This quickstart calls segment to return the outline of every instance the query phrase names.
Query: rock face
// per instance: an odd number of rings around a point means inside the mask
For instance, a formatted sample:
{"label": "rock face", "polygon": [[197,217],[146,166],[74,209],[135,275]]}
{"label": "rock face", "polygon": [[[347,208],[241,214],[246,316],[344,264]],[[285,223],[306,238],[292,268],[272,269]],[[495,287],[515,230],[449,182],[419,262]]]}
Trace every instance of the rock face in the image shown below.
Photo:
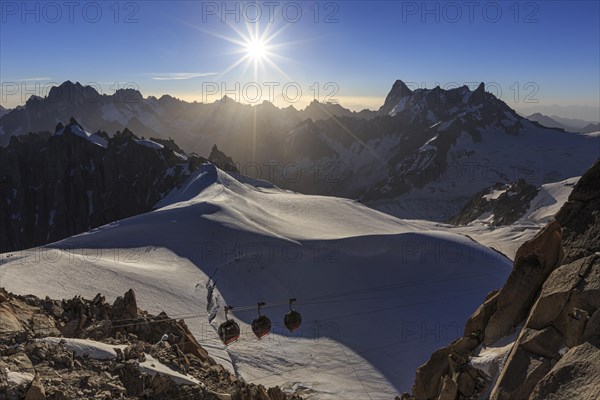
{"label": "rock face", "polygon": [[[600,392],[600,252],[600,160],[598,160],[573,189],[568,201],[557,214],[554,221],[550,223],[531,240],[522,245],[517,252],[512,272],[502,290],[491,294],[466,323],[464,337],[435,352],[429,360],[417,370],[411,398],[420,400],[429,399],[469,399],[488,398],[494,400],[525,399],[597,399]],[[488,346],[493,346],[512,334],[516,336],[503,363],[498,360],[499,374],[493,377],[473,367],[469,360]]]}
{"label": "rock face", "polygon": [[215,144],[212,149],[208,159],[211,163],[217,166],[218,168],[227,172],[239,172],[237,168],[233,159],[218,149],[217,145]]}
{"label": "rock face", "polygon": [[0,181],[0,252],[14,251],[50,243],[114,221],[152,210],[153,206],[174,188],[181,184],[199,165],[208,161],[202,157],[182,155],[174,150],[177,146],[173,142],[163,141],[166,145],[140,139],[129,131],[119,132],[112,138],[100,131],[88,139],[76,120],[72,119],[67,126],[59,124],[54,135],[40,134],[13,137],[7,148],[0,148],[0,158],[2,162]]}
{"label": "rock face", "polygon": [[[203,400],[227,399],[238,400],[299,400],[300,397],[283,393],[278,387],[270,388],[245,383],[231,374],[209,357],[206,351],[195,339],[183,321],[171,319],[164,313],[154,316],[138,309],[134,291],[130,290],[111,305],[99,294],[92,301],[78,297],[68,300],[39,299],[33,296],[17,296],[0,289],[0,305],[4,311],[0,316],[0,400],[58,400],[90,398],[97,399],[136,399],[149,398],[166,400],[180,398]],[[103,345],[115,351],[113,356],[96,356],[91,349],[95,345]],[[78,350],[72,346],[79,339],[87,339],[85,350]],[[155,372],[147,367],[155,367],[158,362],[171,373]],[[42,327],[37,327],[36,319],[45,321]],[[8,320],[13,325],[5,325]]]}
{"label": "rock face", "polygon": [[582,177],[574,189],[567,202],[555,216],[562,226],[569,228],[563,231],[565,252],[565,261],[569,262],[582,257],[591,255],[600,252],[600,224],[598,224],[600,205],[600,169],[597,161],[595,166],[584,175]]}
{"label": "rock face", "polygon": [[535,198],[538,193],[539,189],[522,179],[512,183],[506,184],[498,183],[489,188],[483,190],[478,193],[464,206],[462,210],[449,221],[449,223],[460,225],[465,225],[485,215],[489,215],[491,226],[499,226],[512,224],[516,221],[528,210],[531,201]]}

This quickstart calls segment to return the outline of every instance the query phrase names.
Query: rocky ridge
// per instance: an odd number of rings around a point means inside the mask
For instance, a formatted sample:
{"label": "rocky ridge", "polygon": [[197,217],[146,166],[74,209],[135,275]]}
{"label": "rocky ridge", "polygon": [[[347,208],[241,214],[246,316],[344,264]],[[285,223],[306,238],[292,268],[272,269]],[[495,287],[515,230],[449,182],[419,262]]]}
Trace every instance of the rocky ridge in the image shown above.
{"label": "rocky ridge", "polygon": [[110,305],[100,293],[92,300],[75,297],[69,300],[40,299],[34,296],[18,296],[0,289],[0,399],[54,400],[90,398],[95,399],[139,399],[143,398],[166,399],[298,400],[299,396],[287,395],[277,387],[271,388],[245,383],[213,360],[193,336],[184,321],[171,318],[165,314],[151,315],[138,308],[135,293],[130,290]]}
{"label": "rocky ridge", "polygon": [[110,137],[105,132],[87,133],[76,119],[72,118],[67,125],[58,124],[53,134],[40,133],[12,137],[9,146],[0,149],[1,164],[0,177],[0,252],[16,251],[50,243],[120,219],[151,211],[157,202],[182,183],[203,163],[214,162],[228,171],[237,171],[233,160],[215,147],[209,159],[193,154],[183,154],[173,140],[150,140],[139,137],[127,129]]}
{"label": "rocky ridge", "polygon": [[[576,184],[567,202],[548,225],[532,239],[521,246],[516,255],[513,270],[506,283],[499,291],[490,293],[485,301],[467,321],[463,337],[432,354],[431,358],[417,370],[412,394],[404,394],[401,398],[419,400],[430,399],[447,400],[488,398],[494,400],[523,399],[537,400],[548,399],[597,399],[600,387],[600,159]],[[492,350],[500,350],[500,343],[509,340],[506,350],[492,362],[493,368],[483,366],[481,358]]]}

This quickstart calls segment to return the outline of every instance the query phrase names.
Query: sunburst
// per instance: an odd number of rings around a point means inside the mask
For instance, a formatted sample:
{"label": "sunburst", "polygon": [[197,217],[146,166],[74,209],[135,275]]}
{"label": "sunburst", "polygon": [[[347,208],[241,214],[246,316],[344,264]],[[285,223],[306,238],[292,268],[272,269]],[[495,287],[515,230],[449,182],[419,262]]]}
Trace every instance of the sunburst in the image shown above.
{"label": "sunburst", "polygon": [[246,46],[247,56],[256,61],[259,61],[268,56],[267,47],[265,43],[260,39],[255,39],[245,44]]}
{"label": "sunburst", "polygon": [[288,26],[287,24],[275,31],[274,24],[268,24],[264,29],[260,27],[259,23],[245,23],[245,31],[241,30],[235,25],[228,23],[229,27],[236,34],[232,37],[201,29],[204,32],[230,42],[238,46],[227,54],[238,54],[241,56],[219,74],[219,78],[238,68],[242,68],[242,77],[248,79],[244,75],[251,66],[253,70],[253,78],[255,82],[261,77],[267,76],[273,80],[273,71],[287,79],[291,79],[278,64],[278,61],[290,60],[277,52],[293,42],[275,42],[280,33]]}

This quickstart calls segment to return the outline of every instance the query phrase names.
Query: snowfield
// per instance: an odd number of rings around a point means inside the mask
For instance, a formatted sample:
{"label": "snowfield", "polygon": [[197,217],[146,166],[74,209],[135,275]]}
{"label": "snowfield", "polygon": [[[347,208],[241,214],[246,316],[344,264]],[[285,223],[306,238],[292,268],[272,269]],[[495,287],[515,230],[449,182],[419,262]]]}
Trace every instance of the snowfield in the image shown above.
{"label": "snowfield", "polygon": [[[225,173],[210,165],[204,165],[180,188],[170,193],[153,212],[122,220],[41,248],[1,255],[0,284],[14,293],[65,298],[80,295],[90,298],[100,291],[109,301],[133,287],[140,306],[154,313],[165,311],[172,317],[184,318],[198,340],[212,356],[249,382],[280,386],[313,399],[388,399],[411,388],[417,366],[426,361],[434,350],[461,336],[465,321],[490,291],[502,286],[511,269],[511,260],[463,235],[428,222],[400,220],[347,199],[303,195],[279,189],[267,183]],[[215,330],[224,319],[223,305],[235,306],[231,315],[240,323],[242,334],[239,341],[224,347]],[[257,313],[256,304],[259,300],[268,303],[261,311],[270,317],[274,327],[270,335],[258,341],[249,328]],[[292,334],[283,328],[283,316],[288,310],[288,298],[298,298],[294,308],[303,315],[302,329]]]}

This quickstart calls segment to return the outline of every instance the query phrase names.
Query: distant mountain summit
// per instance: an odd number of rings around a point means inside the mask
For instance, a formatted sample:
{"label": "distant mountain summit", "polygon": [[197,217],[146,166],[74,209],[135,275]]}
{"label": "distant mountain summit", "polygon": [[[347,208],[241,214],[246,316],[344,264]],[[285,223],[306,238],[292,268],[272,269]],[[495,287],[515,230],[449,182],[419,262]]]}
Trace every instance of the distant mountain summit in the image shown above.
{"label": "distant mountain summit", "polygon": [[[349,117],[317,121],[311,124],[300,125],[289,134],[285,145],[288,163],[301,160],[303,176],[294,182],[275,182],[281,186],[304,192],[331,194],[360,199],[366,204],[401,217],[446,220],[457,213],[475,193],[497,184],[506,184],[521,179],[535,186],[580,175],[595,160],[597,145],[592,138],[575,137],[571,134],[544,127],[520,116],[504,102],[485,90],[483,82],[474,91],[465,86],[447,90],[439,88],[410,90],[403,81],[397,80],[393,85],[377,117],[367,120],[358,120]],[[567,147],[571,149],[568,154],[563,150]]]}
{"label": "distant mountain summit", "polygon": [[591,133],[600,131],[600,123],[591,123],[586,121],[575,119],[563,118],[555,116],[550,117],[539,113],[535,113],[528,116],[527,119],[537,122],[547,127],[559,128],[570,132],[587,133]]}
{"label": "distant mountain summit", "polygon": [[[537,187],[543,184],[581,175],[597,156],[597,137],[574,135],[541,125],[520,116],[505,103],[486,90],[483,83],[473,90],[466,86],[446,90],[439,87],[412,90],[401,80],[396,80],[379,111],[352,112],[338,104],[313,101],[302,111],[293,107],[279,108],[266,101],[254,106],[239,103],[226,96],[212,103],[188,103],[168,95],[144,98],[139,91],[131,89],[117,91],[114,95],[99,94],[94,88],[68,81],[50,91],[46,98],[31,97],[25,106],[11,111],[0,119],[2,144],[6,145],[11,135],[22,135],[32,131],[52,133],[51,129],[72,116],[92,132],[114,132],[126,128],[140,136],[174,140],[184,151],[210,154],[213,144],[226,151],[238,164],[239,171],[255,178],[272,180],[277,186],[306,193],[332,195],[358,199],[383,211],[402,217],[446,220],[457,213],[477,192],[497,184],[505,184],[522,180]],[[84,135],[80,128],[76,133],[99,144],[108,138]]]}
{"label": "distant mountain summit", "polygon": [[599,132],[600,130],[600,123],[591,123],[581,129],[580,130],[581,133],[588,133]]}
{"label": "distant mountain summit", "polygon": [[388,115],[393,112],[396,107],[400,104],[402,100],[413,94],[413,93],[404,82],[400,80],[396,80],[386,98],[384,103],[377,113],[380,115]]}
{"label": "distant mountain summit", "polygon": [[[301,121],[310,118],[314,120],[343,116],[370,118],[376,115],[374,111],[364,110],[358,113],[350,111],[338,104],[313,102],[304,110],[298,110],[291,106],[281,109],[268,102],[252,106],[240,103],[228,96],[211,103],[190,103],[165,94],[159,98],[152,96],[145,98],[138,90],[131,88],[119,89],[113,94],[99,93],[94,87],[67,80],[60,85],[51,88],[46,97],[31,96],[23,107],[8,111],[0,120],[0,145],[6,145],[11,136],[43,131],[73,116],[92,131],[114,132],[125,128],[147,137],[174,138],[185,151],[206,154],[211,150],[207,143],[212,142],[223,148],[235,148],[244,143],[239,152],[234,151],[233,156],[238,160],[250,162],[245,151],[252,143],[262,145],[276,135],[285,134]],[[264,157],[270,153],[271,149],[263,148]],[[251,137],[258,132],[258,141]]]}

